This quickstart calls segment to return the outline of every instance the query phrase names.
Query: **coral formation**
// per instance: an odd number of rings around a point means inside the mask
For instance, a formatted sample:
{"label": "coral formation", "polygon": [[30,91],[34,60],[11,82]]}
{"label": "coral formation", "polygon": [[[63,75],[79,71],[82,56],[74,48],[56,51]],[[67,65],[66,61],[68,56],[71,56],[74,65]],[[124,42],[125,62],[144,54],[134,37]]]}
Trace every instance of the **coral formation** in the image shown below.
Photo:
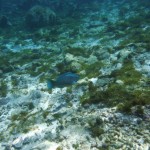
{"label": "coral formation", "polygon": [[53,12],[50,8],[39,6],[35,6],[31,8],[27,14],[25,20],[27,26],[32,29],[35,28],[43,27],[47,25],[51,25],[55,23],[56,19],[56,15],[54,11]]}

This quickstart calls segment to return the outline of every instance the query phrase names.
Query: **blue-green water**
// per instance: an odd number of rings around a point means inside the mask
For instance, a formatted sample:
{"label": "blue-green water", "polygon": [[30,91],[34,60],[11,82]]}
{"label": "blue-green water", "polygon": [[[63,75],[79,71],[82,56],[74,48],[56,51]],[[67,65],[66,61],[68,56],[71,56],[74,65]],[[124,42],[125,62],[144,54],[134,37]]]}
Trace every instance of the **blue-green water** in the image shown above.
{"label": "blue-green water", "polygon": [[[100,150],[104,149],[109,150],[117,149],[124,150],[128,149],[135,150],[150,150],[150,53],[150,0],[123,0],[119,1],[115,0],[47,0],[0,0],[0,150],[12,149],[29,150],[39,149],[42,150]],[[56,81],[60,85],[48,89],[46,81]]]}

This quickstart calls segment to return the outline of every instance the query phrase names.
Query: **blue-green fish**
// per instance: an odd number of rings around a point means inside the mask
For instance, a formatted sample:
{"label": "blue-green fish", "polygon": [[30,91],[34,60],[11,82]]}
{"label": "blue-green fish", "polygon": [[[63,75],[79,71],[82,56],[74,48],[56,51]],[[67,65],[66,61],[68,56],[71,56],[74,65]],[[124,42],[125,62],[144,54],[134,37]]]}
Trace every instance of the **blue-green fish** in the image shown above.
{"label": "blue-green fish", "polygon": [[49,80],[47,81],[47,85],[48,89],[51,89],[55,87],[63,87],[71,85],[75,83],[79,80],[79,75],[71,72],[67,72],[63,74],[62,74],[57,77],[55,81],[53,80]]}

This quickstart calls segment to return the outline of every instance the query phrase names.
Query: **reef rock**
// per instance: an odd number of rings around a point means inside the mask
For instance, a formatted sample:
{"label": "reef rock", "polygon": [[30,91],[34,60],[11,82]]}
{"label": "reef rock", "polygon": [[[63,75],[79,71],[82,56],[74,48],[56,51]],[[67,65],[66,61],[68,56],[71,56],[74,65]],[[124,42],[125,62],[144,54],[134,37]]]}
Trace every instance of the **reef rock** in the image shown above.
{"label": "reef rock", "polygon": [[11,24],[6,16],[1,16],[0,19],[0,28],[6,28],[10,26],[11,26]]}
{"label": "reef rock", "polygon": [[54,24],[54,23],[56,20],[56,15],[54,11],[49,8],[40,6],[37,5],[37,6],[32,7],[27,14],[25,18],[25,22],[27,26],[27,27],[32,28],[38,28],[53,24]]}

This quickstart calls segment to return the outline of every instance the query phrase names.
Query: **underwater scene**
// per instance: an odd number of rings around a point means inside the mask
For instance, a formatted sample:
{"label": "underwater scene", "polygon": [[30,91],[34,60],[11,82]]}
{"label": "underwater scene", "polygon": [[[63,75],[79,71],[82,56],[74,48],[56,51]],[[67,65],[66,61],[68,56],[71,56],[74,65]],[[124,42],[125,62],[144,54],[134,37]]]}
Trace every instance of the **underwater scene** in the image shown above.
{"label": "underwater scene", "polygon": [[0,150],[150,150],[150,0],[0,0]]}

